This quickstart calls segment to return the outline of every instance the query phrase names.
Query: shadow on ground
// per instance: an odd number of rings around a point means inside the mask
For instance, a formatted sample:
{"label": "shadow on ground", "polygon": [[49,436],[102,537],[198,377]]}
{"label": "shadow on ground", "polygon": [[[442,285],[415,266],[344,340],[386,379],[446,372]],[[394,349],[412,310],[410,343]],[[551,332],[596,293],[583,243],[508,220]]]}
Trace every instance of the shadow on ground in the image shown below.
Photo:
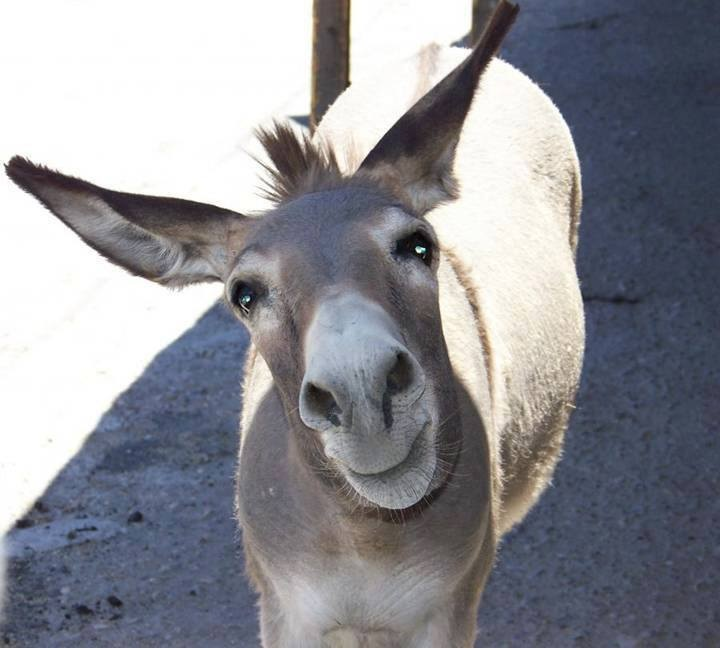
{"label": "shadow on ground", "polygon": [[240,373],[247,342],[246,333],[222,305],[215,305],[190,330],[156,356],[139,379],[115,401],[86,442],[10,536],[9,592],[7,624],[2,633],[5,644],[28,646],[104,645],[111,646],[255,646],[256,630],[254,596],[246,585],[233,516],[233,477],[238,440]]}

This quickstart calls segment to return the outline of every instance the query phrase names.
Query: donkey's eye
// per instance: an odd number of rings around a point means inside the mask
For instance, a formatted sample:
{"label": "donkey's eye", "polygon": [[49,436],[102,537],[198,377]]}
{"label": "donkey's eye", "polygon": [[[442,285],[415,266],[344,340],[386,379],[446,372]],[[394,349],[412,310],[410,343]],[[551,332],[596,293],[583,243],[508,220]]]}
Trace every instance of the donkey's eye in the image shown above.
{"label": "donkey's eye", "polygon": [[397,253],[406,256],[413,256],[418,258],[424,263],[429,266],[432,261],[432,244],[425,235],[419,232],[415,232],[407,237],[398,241],[397,246]]}
{"label": "donkey's eye", "polygon": [[248,315],[255,304],[258,296],[256,290],[249,285],[239,281],[232,286],[231,299],[233,305],[240,309],[245,315]]}

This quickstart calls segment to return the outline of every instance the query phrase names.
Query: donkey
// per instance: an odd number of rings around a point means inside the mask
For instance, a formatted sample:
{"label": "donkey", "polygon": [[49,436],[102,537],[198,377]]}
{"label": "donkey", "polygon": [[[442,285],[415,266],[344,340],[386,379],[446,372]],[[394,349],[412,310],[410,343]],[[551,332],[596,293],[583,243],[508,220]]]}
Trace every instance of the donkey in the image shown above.
{"label": "donkey", "polygon": [[579,166],[569,130],[556,108],[538,87],[508,64],[493,57],[518,8],[502,1],[474,51],[431,46],[384,78],[356,83],[335,102],[311,139],[280,123],[258,132],[266,152],[267,192],[275,204],[267,213],[252,217],[193,201],[115,192],[14,157],[5,168],[11,179],[32,194],[104,257],[133,273],[168,286],[221,280],[228,305],[249,330],[252,342],[244,373],[244,403],[236,497],[248,573],[259,594],[261,640],[270,647],[361,646],[456,647],[474,644],[479,599],[503,534],[527,513],[549,481],[558,458],[579,379],[584,342],[583,309],[574,262],[581,203]]}

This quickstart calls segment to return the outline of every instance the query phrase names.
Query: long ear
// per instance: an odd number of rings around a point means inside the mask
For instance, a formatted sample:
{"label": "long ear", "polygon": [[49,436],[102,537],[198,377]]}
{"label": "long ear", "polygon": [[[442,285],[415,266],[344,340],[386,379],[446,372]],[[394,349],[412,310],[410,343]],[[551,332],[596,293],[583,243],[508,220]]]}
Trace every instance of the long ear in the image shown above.
{"label": "long ear", "polygon": [[227,247],[232,234],[244,227],[247,219],[240,214],[214,206],[186,200],[116,192],[35,165],[22,157],[13,157],[5,167],[7,175],[20,187],[34,196],[93,248],[109,260],[135,274],[169,286],[176,286],[223,279],[231,252]]}
{"label": "long ear", "polygon": [[455,185],[452,173],[452,165],[461,130],[471,105],[479,79],[509,30],[518,12],[518,6],[505,0],[501,0],[491,18],[480,40],[469,56],[403,115],[368,154],[358,169],[357,176],[367,177],[385,186],[419,214],[425,213],[443,200],[455,197]]}

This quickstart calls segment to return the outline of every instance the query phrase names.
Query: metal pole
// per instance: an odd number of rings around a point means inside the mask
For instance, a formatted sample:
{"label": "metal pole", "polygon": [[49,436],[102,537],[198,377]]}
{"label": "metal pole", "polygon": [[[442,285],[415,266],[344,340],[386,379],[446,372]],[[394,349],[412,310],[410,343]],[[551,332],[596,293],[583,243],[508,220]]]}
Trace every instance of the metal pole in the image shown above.
{"label": "metal pole", "polygon": [[350,0],[314,0],[313,7],[312,77],[311,82],[312,88],[310,126],[314,130],[327,109],[339,95],[349,84],[350,24]]}

